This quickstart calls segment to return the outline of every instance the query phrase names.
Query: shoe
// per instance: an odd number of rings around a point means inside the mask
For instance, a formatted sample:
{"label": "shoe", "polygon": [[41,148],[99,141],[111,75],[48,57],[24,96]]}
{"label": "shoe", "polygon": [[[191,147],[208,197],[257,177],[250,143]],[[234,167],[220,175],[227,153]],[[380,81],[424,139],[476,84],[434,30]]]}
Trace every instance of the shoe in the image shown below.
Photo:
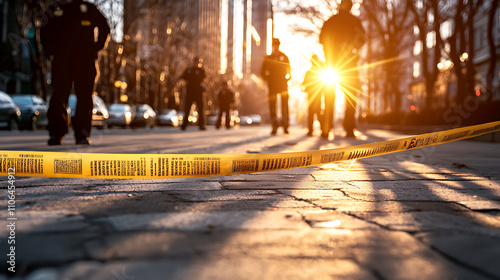
{"label": "shoe", "polygon": [[62,141],[62,138],[52,137],[50,137],[48,141],[48,145],[51,146],[57,145],[61,145]]}
{"label": "shoe", "polygon": [[287,128],[284,128],[284,134],[289,134],[289,132]]}
{"label": "shoe", "polygon": [[186,129],[186,127],[182,126],[179,128],[183,131],[187,130]]}
{"label": "shoe", "polygon": [[201,131],[205,131],[207,129],[204,127],[200,127],[199,130]]}
{"label": "shoe", "polygon": [[350,131],[346,133],[346,138],[356,138],[356,137],[353,131]]}
{"label": "shoe", "polygon": [[88,138],[84,138],[80,140],[77,140],[76,143],[78,145],[91,145],[92,143],[92,141]]}
{"label": "shoe", "polygon": [[309,137],[313,136],[313,132],[311,131],[310,130],[307,134],[307,136],[311,136]]}
{"label": "shoe", "polygon": [[321,136],[322,138],[327,139],[328,139],[329,133],[322,133]]}
{"label": "shoe", "polygon": [[274,129],[271,131],[271,135],[276,135],[277,131],[278,130]]}

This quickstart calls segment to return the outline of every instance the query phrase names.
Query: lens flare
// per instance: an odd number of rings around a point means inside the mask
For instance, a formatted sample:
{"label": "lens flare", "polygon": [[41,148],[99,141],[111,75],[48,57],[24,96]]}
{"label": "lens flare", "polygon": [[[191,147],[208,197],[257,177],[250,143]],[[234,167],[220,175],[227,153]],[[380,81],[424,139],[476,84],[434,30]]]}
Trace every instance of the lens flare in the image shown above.
{"label": "lens flare", "polygon": [[333,69],[325,69],[321,74],[321,78],[324,83],[328,85],[332,85],[339,82],[341,80],[339,75],[338,72]]}

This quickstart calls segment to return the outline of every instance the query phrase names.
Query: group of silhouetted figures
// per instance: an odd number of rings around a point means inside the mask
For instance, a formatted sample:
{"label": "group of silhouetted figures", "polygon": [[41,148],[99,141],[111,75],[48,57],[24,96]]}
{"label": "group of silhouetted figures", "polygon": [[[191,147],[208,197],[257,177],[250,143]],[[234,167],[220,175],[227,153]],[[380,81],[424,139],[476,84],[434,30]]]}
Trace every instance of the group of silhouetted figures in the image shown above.
{"label": "group of silhouetted figures", "polygon": [[[78,100],[75,115],[72,121],[77,145],[91,145],[90,139],[92,111],[93,107],[92,96],[97,75],[97,53],[106,46],[110,33],[110,29],[106,19],[95,5],[82,0],[58,1],[47,10],[47,16],[41,27],[41,39],[46,55],[52,58],[53,94],[49,104],[48,117],[49,145],[60,145],[64,136],[68,131],[69,117],[66,109],[70,92],[73,86]],[[366,40],[361,21],[350,13],[352,6],[352,0],[342,0],[339,7],[339,12],[324,23],[318,41],[323,45],[325,62],[322,62],[315,54],[311,59],[312,66],[306,74],[302,85],[304,90],[308,95],[308,135],[313,135],[313,123],[315,115],[321,123],[322,137],[327,138],[333,126],[333,115],[335,95],[335,88],[339,88],[344,95],[346,102],[344,125],[347,137],[354,137],[355,115],[358,94],[360,87],[357,66],[359,50]],[[288,81],[292,78],[289,58],[279,50],[281,40],[274,38],[272,42],[272,53],[265,57],[261,70],[261,75],[268,84],[268,95],[270,119],[272,127],[271,135],[275,135],[280,126],[287,135],[289,130]],[[184,103],[184,112],[187,118],[193,104],[196,104],[199,115],[198,123],[200,130],[205,130],[205,121],[203,95],[206,90],[203,82],[206,77],[201,58],[195,57],[191,66],[187,68],[179,78],[186,82],[186,91]],[[227,81],[223,81],[216,93],[216,102],[219,108],[216,128],[222,127],[222,115],[225,115],[225,127],[230,128],[230,111],[234,101],[234,92],[230,89]],[[281,98],[281,119],[277,117],[278,94]],[[330,71],[337,73],[340,78],[328,77],[323,76]],[[184,131],[189,123],[186,118],[180,128]],[[329,84],[328,79],[336,82]]]}
{"label": "group of silhouetted figures", "polygon": [[[355,137],[355,117],[358,95],[360,91],[359,71],[357,67],[360,49],[365,42],[365,33],[359,19],[350,13],[353,5],[351,0],[342,0],[339,6],[339,12],[326,21],[321,30],[319,41],[323,46],[325,62],[321,61],[317,55],[313,55],[311,59],[311,67],[307,72],[301,87],[308,95],[308,135],[313,136],[313,129],[314,117],[320,121],[322,137],[328,139],[330,132],[333,128],[335,98],[336,88],[343,93],[345,100],[344,128],[346,132],[346,137]],[[275,135],[279,126],[283,127],[284,134],[288,134],[289,119],[288,100],[288,82],[291,78],[289,58],[279,50],[280,43],[279,39],[273,39],[273,53],[265,58],[262,68],[261,75],[268,82],[269,90],[269,106],[272,129],[271,134]],[[281,98],[281,123],[278,123],[276,113],[276,101],[279,94]]]}

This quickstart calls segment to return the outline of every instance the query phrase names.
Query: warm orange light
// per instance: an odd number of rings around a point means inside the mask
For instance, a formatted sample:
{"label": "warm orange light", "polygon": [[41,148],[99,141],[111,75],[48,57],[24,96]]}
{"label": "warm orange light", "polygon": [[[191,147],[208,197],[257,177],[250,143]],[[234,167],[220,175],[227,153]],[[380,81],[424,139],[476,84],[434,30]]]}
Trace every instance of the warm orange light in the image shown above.
{"label": "warm orange light", "polygon": [[416,110],[416,106],[415,105],[411,105],[410,107],[411,111],[415,111]]}
{"label": "warm orange light", "polygon": [[478,89],[476,92],[476,96],[478,97],[482,94],[481,93]]}
{"label": "warm orange light", "polygon": [[340,81],[341,79],[338,73],[338,72],[333,69],[325,69],[321,74],[321,78],[323,82],[324,83],[328,85],[332,85]]}

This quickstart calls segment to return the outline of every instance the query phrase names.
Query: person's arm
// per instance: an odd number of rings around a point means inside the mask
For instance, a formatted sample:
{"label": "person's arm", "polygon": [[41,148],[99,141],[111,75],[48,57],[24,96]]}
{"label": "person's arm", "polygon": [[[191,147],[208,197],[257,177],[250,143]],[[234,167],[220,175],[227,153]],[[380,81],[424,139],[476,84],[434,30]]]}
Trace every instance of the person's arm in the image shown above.
{"label": "person's arm", "polygon": [[95,16],[96,26],[98,29],[98,39],[96,43],[95,44],[96,52],[102,49],[107,47],[107,44],[109,40],[110,32],[110,28],[106,18],[104,17],[100,11],[99,11],[96,6],[95,12]]}
{"label": "person's arm", "polygon": [[265,57],[263,61],[263,63],[261,69],[261,77],[265,80],[267,80],[269,72],[268,70],[267,63],[267,59],[269,58]]}

